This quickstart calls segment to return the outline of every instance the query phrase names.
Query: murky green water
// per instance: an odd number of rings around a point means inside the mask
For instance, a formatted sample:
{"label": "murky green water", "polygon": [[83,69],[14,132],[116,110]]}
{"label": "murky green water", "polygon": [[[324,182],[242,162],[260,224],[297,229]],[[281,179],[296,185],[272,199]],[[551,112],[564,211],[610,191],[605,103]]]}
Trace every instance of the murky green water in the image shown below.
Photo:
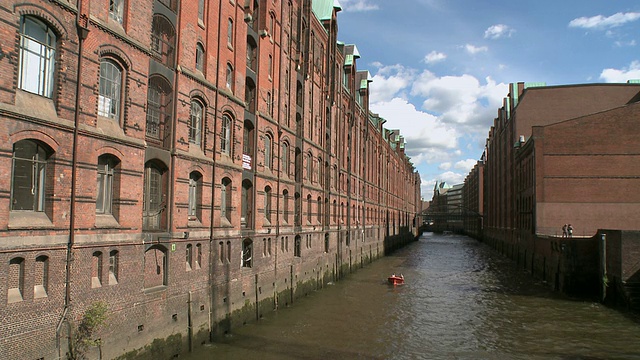
{"label": "murky green water", "polygon": [[[463,236],[426,234],[417,242],[352,274],[346,279],[296,302],[293,306],[267,315],[259,322],[236,329],[221,342],[209,345],[186,357],[191,360],[204,359],[573,359],[640,359],[640,321],[629,315],[595,303],[568,299],[554,292],[481,243]],[[386,277],[393,272],[405,274],[406,285],[395,287],[387,285]]]}

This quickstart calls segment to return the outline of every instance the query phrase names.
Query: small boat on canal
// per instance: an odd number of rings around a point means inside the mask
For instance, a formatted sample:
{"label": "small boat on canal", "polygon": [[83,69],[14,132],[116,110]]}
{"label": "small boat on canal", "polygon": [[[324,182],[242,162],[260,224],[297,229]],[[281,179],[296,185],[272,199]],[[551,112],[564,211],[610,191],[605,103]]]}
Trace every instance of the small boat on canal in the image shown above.
{"label": "small boat on canal", "polygon": [[388,280],[389,284],[394,285],[400,285],[404,284],[404,277],[402,274],[398,276],[394,274],[390,276],[389,275]]}

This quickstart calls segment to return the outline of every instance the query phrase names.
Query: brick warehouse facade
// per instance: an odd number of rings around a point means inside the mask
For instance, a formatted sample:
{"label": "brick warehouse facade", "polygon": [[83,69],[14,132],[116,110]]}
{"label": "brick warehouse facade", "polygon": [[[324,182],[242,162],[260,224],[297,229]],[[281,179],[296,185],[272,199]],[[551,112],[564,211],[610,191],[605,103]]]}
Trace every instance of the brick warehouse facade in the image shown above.
{"label": "brick warehouse facade", "polygon": [[[620,262],[621,257],[613,251],[602,252],[601,235],[622,232],[628,247],[633,249],[637,230],[640,211],[640,198],[637,191],[640,186],[640,151],[637,137],[640,132],[639,110],[640,86],[636,81],[625,84],[596,84],[549,86],[537,83],[528,84],[522,83],[512,84],[489,134],[481,161],[484,171],[483,184],[478,187],[476,167],[465,180],[465,207],[476,207],[475,199],[483,198],[483,227],[479,236],[470,225],[464,229],[469,235],[480,238],[555,288],[570,294],[593,296],[599,294],[603,279],[601,255]],[[562,228],[565,223],[573,226],[573,238],[563,238]],[[639,263],[631,252],[624,255],[626,265]],[[616,279],[626,281],[631,276],[619,272]],[[615,274],[611,282],[616,282]]]}
{"label": "brick warehouse facade", "polygon": [[398,132],[384,129],[385,120],[368,111],[369,72],[357,69],[358,49],[337,40],[337,14],[341,8],[334,1],[148,0],[56,0],[23,2],[0,0],[0,137],[1,141],[0,184],[0,358],[53,359],[65,356],[70,335],[86,308],[99,301],[108,303],[108,323],[100,330],[102,357],[111,358],[154,344],[157,353],[170,357],[280,307],[415,238],[420,210],[420,178],[404,152],[404,141]]}

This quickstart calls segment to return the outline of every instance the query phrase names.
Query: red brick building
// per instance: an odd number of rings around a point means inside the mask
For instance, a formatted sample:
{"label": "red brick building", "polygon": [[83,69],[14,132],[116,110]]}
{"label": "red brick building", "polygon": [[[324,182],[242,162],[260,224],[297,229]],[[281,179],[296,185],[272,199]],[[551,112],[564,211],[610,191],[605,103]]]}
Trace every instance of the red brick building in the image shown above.
{"label": "red brick building", "polygon": [[404,142],[397,132],[384,129],[384,120],[368,111],[369,72],[357,69],[358,49],[338,42],[337,15],[341,8],[333,1],[115,0],[41,1],[23,2],[0,0],[0,137],[1,141],[0,182],[0,323],[0,358],[58,358],[67,352],[67,339],[87,307],[101,300],[109,304],[108,323],[101,331],[104,357],[109,358],[142,348],[157,338],[169,357],[282,305],[341,276],[354,266],[374,259],[418,234],[415,218],[420,212],[420,178],[404,152]]}
{"label": "red brick building", "polygon": [[621,229],[637,228],[637,218],[629,217],[638,207],[637,196],[631,193],[637,184],[634,178],[640,172],[630,139],[640,132],[640,122],[633,118],[626,119],[618,129],[614,125],[619,113],[634,107],[640,92],[640,84],[600,84],[553,86],[519,83],[510,85],[510,92],[491,129],[487,140],[485,170],[484,237],[512,243],[526,234],[561,235],[563,225],[570,222],[576,230],[573,235],[593,236],[598,228],[614,227]]}

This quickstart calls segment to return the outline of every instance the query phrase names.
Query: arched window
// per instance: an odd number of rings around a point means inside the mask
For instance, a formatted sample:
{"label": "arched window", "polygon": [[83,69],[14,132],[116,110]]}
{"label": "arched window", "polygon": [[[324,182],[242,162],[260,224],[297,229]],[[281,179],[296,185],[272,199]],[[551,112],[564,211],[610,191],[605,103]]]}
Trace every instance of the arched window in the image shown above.
{"label": "arched window", "polygon": [[188,244],[186,245],[185,256],[185,270],[187,271],[191,271],[193,267],[193,248],[192,244]]}
{"label": "arched window", "polygon": [[204,20],[205,0],[198,0],[198,20],[199,22],[203,22]]}
{"label": "arched window", "polygon": [[311,152],[308,152],[307,155],[307,179],[310,184],[313,180],[313,156]]}
{"label": "arched window", "polygon": [[271,217],[272,209],[272,190],[270,186],[266,186],[264,191],[265,193],[265,206],[264,211],[265,215],[265,219],[270,223],[272,219]]}
{"label": "arched window", "polygon": [[288,190],[284,189],[282,194],[283,202],[283,219],[285,223],[289,223],[289,199]]}
{"label": "arched window", "polygon": [[24,285],[25,281],[24,277],[25,269],[25,262],[24,258],[20,257],[16,257],[9,260],[8,286],[7,303],[13,303],[23,301],[24,291]]}
{"label": "arched window", "polygon": [[152,76],[149,80],[147,99],[146,136],[158,141],[163,144],[170,132],[170,128],[172,108],[172,88],[168,81],[162,77],[158,76]]}
{"label": "arched window", "polygon": [[232,200],[231,202],[232,197],[231,194],[232,190],[231,186],[232,182],[228,177],[222,178],[220,200],[221,198],[221,218],[229,223],[231,222]]}
{"label": "arched window", "polygon": [[93,253],[92,259],[92,263],[91,286],[93,288],[101,287],[103,280],[102,275],[103,277],[103,256],[101,251],[97,251]]}
{"label": "arched window", "polygon": [[245,90],[245,101],[248,107],[249,112],[254,113],[255,113],[255,94],[256,88],[255,84],[251,78],[247,77],[246,79]]}
{"label": "arched window", "polygon": [[286,141],[282,143],[281,158],[281,171],[282,175],[288,177],[289,175],[289,145]]}
{"label": "arched window", "polygon": [[204,107],[200,101],[196,100],[191,100],[191,106],[189,124],[189,142],[194,144],[200,146],[202,142],[202,133],[203,123]]}
{"label": "arched window", "polygon": [[153,54],[160,62],[169,67],[173,67],[175,54],[175,30],[169,21],[164,16],[157,14],[153,16],[151,40],[151,49]]}
{"label": "arched window", "polygon": [[234,26],[233,19],[229,18],[228,20],[228,24],[227,35],[228,46],[233,47],[234,43]]}
{"label": "arched window", "polygon": [[272,169],[273,162],[272,160],[273,146],[272,135],[269,133],[267,133],[264,138],[264,164],[267,169]]}
{"label": "arched window", "polygon": [[144,259],[144,288],[151,288],[159,286],[167,286],[168,272],[167,249],[162,245],[153,245],[145,252]]}
{"label": "arched window", "polygon": [[253,247],[253,243],[251,239],[245,239],[242,243],[242,249],[241,266],[243,267],[250,268],[252,267]]}
{"label": "arched window", "polygon": [[310,225],[312,221],[312,198],[310,194],[307,197],[307,221]]}
{"label": "arched window", "polygon": [[123,72],[121,67],[114,61],[110,59],[102,59],[100,63],[99,95],[98,100],[98,115],[116,120],[120,119],[122,93],[122,84]]}
{"label": "arched window", "polygon": [[300,235],[298,235],[295,237],[294,244],[294,256],[297,257],[301,257],[301,239]]}
{"label": "arched window", "polygon": [[119,269],[119,252],[116,250],[112,250],[109,254],[109,285],[114,285],[118,283]]}
{"label": "arched window", "polygon": [[41,255],[36,257],[34,273],[34,298],[40,298],[47,297],[48,288],[49,266],[49,259],[46,255]]}
{"label": "arched window", "polygon": [[254,129],[253,125],[249,120],[245,120],[244,124],[243,137],[243,168],[248,170],[253,169],[253,165],[252,161],[254,152]]}
{"label": "arched window", "polygon": [[108,154],[99,156],[98,161],[97,176],[96,213],[99,214],[112,214],[114,195],[116,195],[117,190],[115,185],[120,183],[116,177],[116,168],[119,164],[119,160],[113,156]]}
{"label": "arched window", "polygon": [[[196,46],[196,63],[195,65],[197,70],[203,73],[204,73],[204,69],[205,51],[203,45],[199,42]],[[204,0],[200,0],[201,2]]]}
{"label": "arched window", "polygon": [[143,230],[162,230],[166,225],[165,213],[166,205],[165,193],[166,171],[166,167],[158,161],[150,161],[145,164],[143,198]]}
{"label": "arched window", "polygon": [[245,179],[242,183],[241,203],[241,228],[252,228],[253,224],[253,185],[250,181]]}
{"label": "arched window", "polygon": [[234,89],[234,70],[231,64],[229,63],[228,62],[226,69],[226,86],[232,93]]}
{"label": "arched window", "polygon": [[328,233],[325,233],[324,238],[324,252],[327,253],[328,253],[330,248],[329,235]]}
{"label": "arched window", "polygon": [[45,209],[45,198],[47,183],[52,181],[48,179],[46,172],[49,159],[52,154],[48,147],[35,140],[23,140],[16,142],[13,146],[13,163],[12,176],[11,199],[11,211],[22,211],[43,212]]}
{"label": "arched window", "polygon": [[254,72],[258,71],[257,70],[257,47],[254,40],[251,38],[247,38],[246,66]]}
{"label": "arched window", "polygon": [[231,155],[232,121],[231,117],[227,114],[223,114],[222,118],[221,127],[221,152],[226,155]]}
{"label": "arched window", "polygon": [[57,38],[53,30],[43,22],[31,16],[23,16],[21,20],[20,39],[20,55],[19,88],[26,91],[50,98],[53,94]]}
{"label": "arched window", "polygon": [[320,224],[322,224],[322,201],[321,197],[318,197],[317,200],[317,222]]}
{"label": "arched window", "polygon": [[202,192],[202,175],[196,171],[190,173],[189,178],[188,206],[188,221],[201,221]]}

